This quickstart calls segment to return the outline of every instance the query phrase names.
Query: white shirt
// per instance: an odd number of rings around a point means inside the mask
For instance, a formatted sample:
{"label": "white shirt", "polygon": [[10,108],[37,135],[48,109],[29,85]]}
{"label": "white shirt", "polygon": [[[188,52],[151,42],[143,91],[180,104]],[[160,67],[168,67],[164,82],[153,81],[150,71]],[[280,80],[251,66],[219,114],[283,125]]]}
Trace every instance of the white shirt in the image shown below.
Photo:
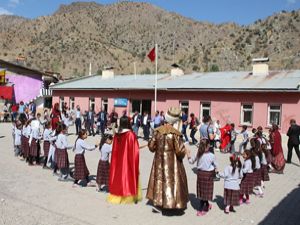
{"label": "white shirt", "polygon": [[51,137],[52,130],[51,129],[47,129],[47,127],[44,131],[43,136],[43,140],[46,141],[50,141]]}
{"label": "white shirt", "polygon": [[76,118],[80,118],[79,119],[81,118],[81,114],[80,110],[76,110]]}
{"label": "white shirt", "polygon": [[249,173],[253,173],[252,167],[252,163],[250,159],[247,159],[246,161],[245,159],[242,170],[244,174]]}
{"label": "white shirt", "polygon": [[104,143],[104,144],[101,149],[100,152],[101,150],[101,161],[107,161],[109,160],[109,156],[112,151],[112,145],[110,144]]}
{"label": "white shirt", "polygon": [[57,139],[55,143],[57,148],[62,149],[69,149],[73,148],[73,146],[68,144],[67,137],[66,135],[61,133],[61,135],[60,133],[57,137]]}
{"label": "white shirt", "polygon": [[31,127],[29,124],[27,127],[23,126],[23,128],[22,132],[23,136],[25,136],[27,138],[31,137],[30,136],[31,131]]}
{"label": "white shirt", "polygon": [[215,170],[216,167],[217,169],[217,164],[216,162],[215,155],[210,152],[205,152],[201,157],[200,159],[197,159],[197,155],[192,158],[189,158],[188,160],[190,164],[194,164],[197,160],[197,169],[204,171],[211,171]]}
{"label": "white shirt", "polygon": [[20,146],[21,144],[21,139],[22,131],[19,129],[15,128],[14,133],[14,139],[15,137],[14,142],[15,146]]}
{"label": "white shirt", "polygon": [[240,183],[242,176],[243,178],[243,174],[242,170],[239,170],[239,168],[236,168],[234,173],[232,174],[233,169],[232,166],[227,166],[226,168],[225,166],[224,172],[219,174],[220,176],[220,177],[224,178],[224,187],[225,189],[234,190],[239,190],[240,188]]}
{"label": "white shirt", "polygon": [[256,169],[260,169],[261,168],[261,164],[260,160],[258,156],[255,156],[255,167]]}
{"label": "white shirt", "polygon": [[148,115],[147,115],[143,117],[143,125],[147,125]]}
{"label": "white shirt", "polygon": [[84,154],[85,152],[85,150],[91,151],[95,149],[97,147],[94,145],[90,145],[86,143],[83,139],[78,139],[76,142],[75,147],[75,151],[74,149],[75,154]]}
{"label": "white shirt", "polygon": [[261,165],[267,165],[268,164],[266,158],[265,153],[262,153],[262,156]]}

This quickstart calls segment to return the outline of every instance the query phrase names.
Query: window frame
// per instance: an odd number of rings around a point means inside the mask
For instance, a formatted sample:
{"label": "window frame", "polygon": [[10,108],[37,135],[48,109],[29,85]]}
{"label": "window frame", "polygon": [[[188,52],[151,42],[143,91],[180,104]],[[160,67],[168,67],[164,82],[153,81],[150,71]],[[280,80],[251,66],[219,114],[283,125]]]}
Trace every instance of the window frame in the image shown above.
{"label": "window frame", "polygon": [[[267,124],[268,127],[271,127],[272,125],[273,124],[269,122],[271,122],[270,120],[271,116],[270,113],[273,112],[279,112],[279,123],[277,124],[279,128],[280,126],[281,128],[281,124],[282,118],[281,120],[282,114],[282,104],[278,103],[269,103],[268,106]],[[273,106],[278,106],[281,108],[277,110],[271,110],[272,105]]]}
{"label": "window frame", "polygon": [[[240,119],[240,123],[241,125],[245,125],[252,126],[253,124],[253,119],[254,109],[254,105],[253,103],[245,102],[246,103],[241,103]],[[252,111],[251,116],[251,122],[249,123],[244,121],[245,117],[244,119],[244,112],[246,111],[251,111],[243,108],[245,107],[243,106],[247,106],[246,105],[250,105],[252,106],[251,113]]]}
{"label": "window frame", "polygon": [[203,116],[203,111],[208,109],[205,105],[205,107],[202,105],[207,104],[209,104],[209,112],[209,116],[211,116],[211,102],[209,101],[201,101],[200,104],[200,113],[199,117],[202,122]]}

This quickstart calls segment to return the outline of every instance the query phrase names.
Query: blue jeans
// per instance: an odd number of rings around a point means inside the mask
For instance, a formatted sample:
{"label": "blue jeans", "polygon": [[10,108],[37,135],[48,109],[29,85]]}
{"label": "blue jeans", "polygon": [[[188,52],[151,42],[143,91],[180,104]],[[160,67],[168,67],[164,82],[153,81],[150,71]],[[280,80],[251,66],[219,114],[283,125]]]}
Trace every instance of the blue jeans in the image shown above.
{"label": "blue jeans", "polygon": [[186,129],[187,129],[187,125],[182,125],[182,129],[181,132],[184,137],[186,142],[190,141],[189,140],[187,136]]}
{"label": "blue jeans", "polygon": [[80,130],[81,132],[81,119],[80,118],[76,118],[75,122],[76,130],[76,134],[77,136]]}

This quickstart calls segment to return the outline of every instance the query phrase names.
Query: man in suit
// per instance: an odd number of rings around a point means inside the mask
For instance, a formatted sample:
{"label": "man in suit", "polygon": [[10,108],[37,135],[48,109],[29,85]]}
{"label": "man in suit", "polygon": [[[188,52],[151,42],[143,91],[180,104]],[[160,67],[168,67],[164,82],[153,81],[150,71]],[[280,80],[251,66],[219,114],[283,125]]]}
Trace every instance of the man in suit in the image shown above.
{"label": "man in suit", "polygon": [[151,118],[149,114],[147,114],[149,113],[145,111],[142,118],[142,122],[141,120],[142,124],[144,137],[145,138],[143,139],[148,141],[149,140],[150,130],[150,126]]}
{"label": "man in suit", "polygon": [[138,111],[135,111],[135,112],[132,118],[132,128],[137,137],[138,137],[138,131],[141,124],[141,116]]}
{"label": "man in suit", "polygon": [[288,154],[286,163],[291,163],[292,155],[292,151],[294,147],[296,152],[296,153],[298,157],[299,163],[300,161],[299,143],[300,130],[300,126],[295,123],[297,122],[293,119],[290,120],[290,125],[289,129],[287,133],[288,138],[289,136],[288,143]]}
{"label": "man in suit", "polygon": [[89,135],[91,135],[95,136],[94,127],[94,120],[95,114],[92,108],[90,108],[90,109],[87,113],[86,117],[87,121],[87,129],[89,133]]}
{"label": "man in suit", "polygon": [[107,124],[107,113],[101,106],[101,110],[98,114],[98,118],[97,120],[98,124],[101,124],[98,127],[98,129],[101,133],[102,137],[104,135],[106,126]]}

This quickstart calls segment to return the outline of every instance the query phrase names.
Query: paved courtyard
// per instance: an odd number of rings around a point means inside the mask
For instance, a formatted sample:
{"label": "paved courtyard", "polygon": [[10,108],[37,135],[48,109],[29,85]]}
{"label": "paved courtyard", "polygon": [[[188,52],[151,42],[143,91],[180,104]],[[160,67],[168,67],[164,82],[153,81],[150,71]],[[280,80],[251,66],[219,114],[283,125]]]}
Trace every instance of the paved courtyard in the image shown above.
{"label": "paved courtyard", "polygon": [[[14,157],[12,144],[11,125],[0,123],[0,225],[54,225],[63,224],[74,225],[101,224],[105,225],[116,224],[131,225],[170,224],[174,225],[181,224],[286,224],[300,224],[300,190],[299,186],[300,180],[300,168],[295,153],[293,153],[293,163],[286,166],[284,175],[270,174],[271,181],[266,182],[265,195],[264,199],[251,196],[251,204],[235,208],[237,212],[226,215],[223,211],[223,181],[215,182],[214,194],[215,198],[212,209],[205,217],[197,217],[195,212],[198,202],[195,196],[196,190],[196,176],[192,170],[193,166],[189,165],[185,157],[184,162],[188,179],[190,201],[184,215],[164,215],[152,213],[151,206],[147,205],[145,197],[150,170],[153,158],[153,154],[146,148],[140,150],[140,169],[143,194],[143,201],[137,204],[129,205],[112,205],[106,202],[107,194],[95,192],[95,187],[77,188],[72,188],[72,182],[58,182],[57,177],[52,175],[52,171],[36,166],[30,167],[18,158]],[[99,151],[86,152],[86,159],[91,175],[95,176],[100,155]],[[216,152],[220,172],[228,163],[229,155]],[[100,141],[100,136],[89,137],[87,141],[92,144]],[[73,168],[74,154],[69,150],[70,163]],[[74,143],[76,135],[69,135],[69,142]],[[287,154],[285,134],[283,140],[284,153]],[[195,155],[196,147],[188,146]],[[145,143],[140,139],[141,144]]]}

